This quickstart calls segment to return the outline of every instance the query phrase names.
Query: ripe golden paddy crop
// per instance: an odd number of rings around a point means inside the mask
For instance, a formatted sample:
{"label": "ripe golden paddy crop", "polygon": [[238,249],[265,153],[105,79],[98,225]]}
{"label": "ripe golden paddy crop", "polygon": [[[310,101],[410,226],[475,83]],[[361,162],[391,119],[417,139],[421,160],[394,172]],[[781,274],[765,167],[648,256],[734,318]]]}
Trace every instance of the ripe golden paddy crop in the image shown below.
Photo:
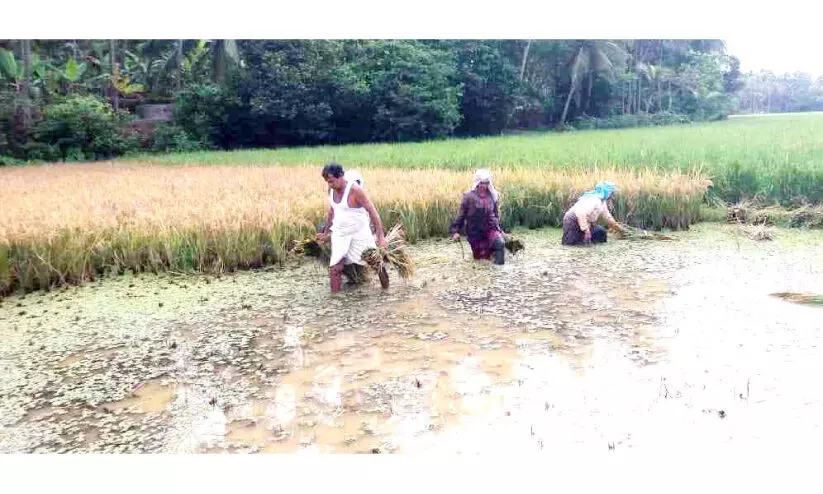
{"label": "ripe golden paddy crop", "polygon": [[[320,176],[320,166],[151,166],[138,163],[109,163],[38,166],[0,170],[0,186],[6,193],[0,225],[0,293],[19,288],[30,290],[91,279],[106,272],[184,270],[218,271],[257,267],[283,260],[287,242],[310,236],[327,211],[327,186]],[[647,228],[682,228],[697,220],[707,181],[696,174],[609,170],[555,170],[523,167],[493,170],[495,183],[501,194],[501,213],[504,226],[559,226],[566,209],[574,199],[601,179],[617,182],[616,216],[624,222]],[[471,173],[456,170],[371,168],[360,167],[368,191],[387,229],[399,222],[403,224],[409,240],[446,235],[463,193],[471,187]]]}

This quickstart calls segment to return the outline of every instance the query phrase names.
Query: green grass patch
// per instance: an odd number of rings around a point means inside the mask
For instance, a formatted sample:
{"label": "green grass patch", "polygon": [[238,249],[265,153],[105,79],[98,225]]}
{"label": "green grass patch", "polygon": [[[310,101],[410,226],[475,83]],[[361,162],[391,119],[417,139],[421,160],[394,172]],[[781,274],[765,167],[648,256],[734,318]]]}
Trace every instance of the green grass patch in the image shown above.
{"label": "green grass patch", "polygon": [[155,163],[172,165],[195,164],[273,164],[283,165],[314,164],[319,166],[334,159],[347,167],[374,166],[409,168],[440,168],[468,170],[480,167],[534,167],[591,169],[597,167],[614,167],[625,169],[700,171],[714,182],[712,195],[730,203],[750,198],[762,202],[823,201],[823,112],[774,116],[735,118],[725,121],[664,127],[582,131],[563,133],[539,132],[493,137],[431,141],[418,143],[349,145],[150,155],[129,158]]}

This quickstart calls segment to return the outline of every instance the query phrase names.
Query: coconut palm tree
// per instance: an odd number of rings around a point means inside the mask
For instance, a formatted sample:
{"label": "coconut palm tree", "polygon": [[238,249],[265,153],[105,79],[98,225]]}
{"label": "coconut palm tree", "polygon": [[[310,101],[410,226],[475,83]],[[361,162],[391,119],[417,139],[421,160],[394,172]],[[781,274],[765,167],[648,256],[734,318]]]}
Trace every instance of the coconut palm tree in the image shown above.
{"label": "coconut palm tree", "polygon": [[528,39],[526,44],[524,48],[519,75],[519,79],[522,83],[524,75],[529,51],[532,43],[532,39]]}
{"label": "coconut palm tree", "polygon": [[575,94],[580,88],[580,83],[584,75],[591,73],[595,75],[602,75],[612,80],[615,74],[615,67],[622,67],[628,55],[623,47],[614,42],[606,40],[579,40],[575,42],[574,55],[569,69],[570,85],[559,124],[563,125],[566,120],[571,101]]}

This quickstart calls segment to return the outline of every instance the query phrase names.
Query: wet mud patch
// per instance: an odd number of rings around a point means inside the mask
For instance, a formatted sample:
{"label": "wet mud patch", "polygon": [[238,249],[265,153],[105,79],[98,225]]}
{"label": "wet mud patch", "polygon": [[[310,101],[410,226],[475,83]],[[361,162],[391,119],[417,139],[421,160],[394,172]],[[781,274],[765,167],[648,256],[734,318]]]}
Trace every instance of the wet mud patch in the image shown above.
{"label": "wet mud patch", "polygon": [[151,380],[135,387],[127,398],[114,402],[106,403],[101,406],[105,409],[115,412],[129,411],[135,413],[163,412],[168,406],[175,396],[174,385],[163,385],[160,380]]}
{"label": "wet mud patch", "polygon": [[[813,315],[820,309],[789,304],[768,295],[775,292],[822,293],[823,267],[819,232],[781,231],[774,242],[756,243],[731,228],[699,224],[677,242],[613,242],[591,249],[562,248],[557,230],[521,232],[527,248],[502,266],[464,259],[455,245],[427,241],[411,249],[419,263],[418,275],[406,284],[396,279],[385,293],[374,283],[330,296],[326,271],[309,262],[292,264],[286,269],[237,273],[217,278],[142,275],[102,281],[52,294],[7,298],[0,310],[0,452],[59,452],[366,453],[559,451],[574,447],[614,453],[624,448],[678,448],[711,444],[774,445],[801,436],[799,426],[815,430],[823,403],[817,390],[798,385],[818,364],[816,345],[823,344]],[[793,424],[786,437],[762,428],[763,424]]]}

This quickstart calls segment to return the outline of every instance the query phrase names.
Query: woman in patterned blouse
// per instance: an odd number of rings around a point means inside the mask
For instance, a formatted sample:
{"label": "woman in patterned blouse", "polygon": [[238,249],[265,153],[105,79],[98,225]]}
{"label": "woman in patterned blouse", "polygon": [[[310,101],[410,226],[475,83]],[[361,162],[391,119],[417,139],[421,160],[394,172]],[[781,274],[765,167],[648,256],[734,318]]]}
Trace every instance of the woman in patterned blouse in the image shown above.
{"label": "woman in patterned blouse", "polygon": [[460,240],[460,231],[465,227],[467,238],[470,245],[475,259],[490,259],[493,255],[495,264],[504,265],[504,242],[499,221],[499,196],[493,185],[490,171],[486,169],[479,169],[474,176],[474,188],[464,194],[461,204],[459,214],[452,224],[450,230],[455,241]]}

